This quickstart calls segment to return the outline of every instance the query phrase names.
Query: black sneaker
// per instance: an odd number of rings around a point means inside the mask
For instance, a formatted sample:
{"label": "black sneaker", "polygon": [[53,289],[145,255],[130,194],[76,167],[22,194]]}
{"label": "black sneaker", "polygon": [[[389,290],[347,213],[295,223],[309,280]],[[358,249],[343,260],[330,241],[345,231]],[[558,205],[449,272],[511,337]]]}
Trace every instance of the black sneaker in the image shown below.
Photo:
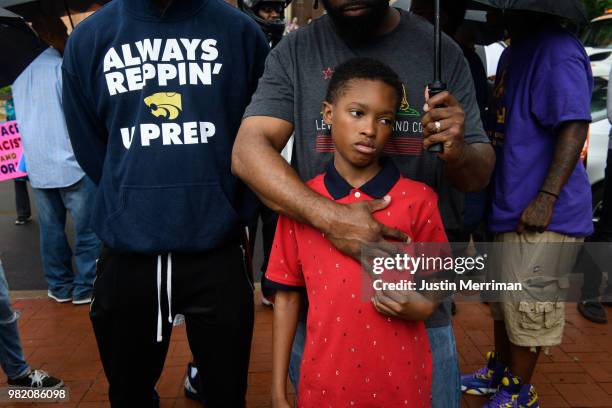
{"label": "black sneaker", "polygon": [[31,217],[19,217],[14,221],[15,225],[19,226],[24,225],[30,222],[31,222]]}
{"label": "black sneaker", "polygon": [[184,385],[184,392],[185,396],[196,401],[200,401],[199,383],[200,381],[197,367],[191,363],[188,363],[187,372]]}
{"label": "black sneaker", "polygon": [[597,323],[603,324],[607,323],[607,314],[601,303],[597,301],[580,301],[577,306],[578,310],[583,317],[592,322]]}
{"label": "black sneaker", "polygon": [[33,370],[27,375],[14,379],[8,379],[8,384],[10,387],[39,389],[56,389],[61,388],[64,384],[62,380],[51,376],[43,370]]}

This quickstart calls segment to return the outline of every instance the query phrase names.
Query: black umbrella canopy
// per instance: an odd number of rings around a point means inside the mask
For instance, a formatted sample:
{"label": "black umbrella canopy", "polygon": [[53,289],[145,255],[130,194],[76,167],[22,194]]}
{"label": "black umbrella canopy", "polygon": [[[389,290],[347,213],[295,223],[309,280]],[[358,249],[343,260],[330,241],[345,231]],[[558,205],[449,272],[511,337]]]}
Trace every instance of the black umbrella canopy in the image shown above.
{"label": "black umbrella canopy", "polygon": [[521,10],[534,11],[553,15],[569,19],[579,23],[585,23],[589,21],[583,3],[579,0],[474,0],[480,3],[504,10]]}
{"label": "black umbrella canopy", "polygon": [[70,15],[70,12],[83,12],[89,10],[94,4],[104,4],[111,0],[0,0],[0,7],[5,8],[23,17],[29,21],[31,17],[41,13],[46,15],[63,16]]}
{"label": "black umbrella canopy", "polygon": [[0,60],[0,88],[12,84],[25,68],[41,53],[48,47],[35,33],[28,25],[23,18],[8,11],[0,8],[0,50],[2,50],[4,56]]}

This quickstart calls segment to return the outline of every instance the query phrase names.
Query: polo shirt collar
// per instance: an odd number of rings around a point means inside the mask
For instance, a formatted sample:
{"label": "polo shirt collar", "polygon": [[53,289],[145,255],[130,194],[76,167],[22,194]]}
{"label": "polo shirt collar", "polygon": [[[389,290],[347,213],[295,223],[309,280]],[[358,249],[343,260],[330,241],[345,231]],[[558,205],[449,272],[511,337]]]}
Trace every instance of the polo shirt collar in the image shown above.
{"label": "polo shirt collar", "polygon": [[[396,184],[400,177],[400,172],[390,158],[385,158],[380,160],[382,161],[382,168],[380,172],[370,180],[357,189],[371,197],[378,199],[383,198],[392,188]],[[334,200],[338,200],[349,195],[354,188],[340,175],[336,169],[332,160],[328,166],[327,171],[324,177],[324,183],[327,190]]]}

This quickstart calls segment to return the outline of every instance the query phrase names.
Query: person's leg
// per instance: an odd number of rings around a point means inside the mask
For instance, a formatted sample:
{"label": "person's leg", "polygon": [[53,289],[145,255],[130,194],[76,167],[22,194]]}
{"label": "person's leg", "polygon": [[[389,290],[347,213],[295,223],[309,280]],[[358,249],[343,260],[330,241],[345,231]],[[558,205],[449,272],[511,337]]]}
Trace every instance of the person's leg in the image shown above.
{"label": "person's leg", "polygon": [[251,342],[254,320],[253,288],[247,273],[242,251],[239,245],[235,244],[203,254],[173,254],[173,298],[177,313],[185,314],[188,340],[198,369],[202,402],[209,408],[225,407],[230,408],[245,407]]}
{"label": "person's leg", "polygon": [[511,344],[508,338],[506,330],[505,322],[502,320],[494,320],[494,335],[495,351],[497,354],[499,362],[500,361],[506,366],[511,367],[512,357]]}
{"label": "person's leg", "polygon": [[31,210],[29,196],[26,181],[18,179],[14,181],[15,198],[17,217],[16,224],[20,225],[29,221],[31,217]]}
{"label": "person's leg", "polygon": [[432,328],[427,328],[432,354],[432,387],[431,392],[432,408],[455,408],[460,406],[461,392],[461,380],[458,365],[456,345],[454,336],[451,325]]}
{"label": "person's leg", "polygon": [[[91,305],[90,314],[104,370],[109,383],[109,397],[112,408],[157,408],[159,404],[154,388],[161,374],[170,341],[171,325],[167,320],[168,310],[166,296],[166,279],[162,277],[161,288],[157,283],[157,270],[161,266],[162,276],[166,276],[167,267],[164,256],[119,253],[104,249],[100,257],[97,268],[97,277],[94,287],[94,298]],[[160,306],[161,304],[161,342],[157,334]]]}
{"label": "person's leg", "polygon": [[72,270],[72,253],[65,234],[66,210],[58,189],[41,189],[33,188],[34,196],[37,209],[40,232],[40,242],[43,271],[51,294],[58,299],[69,300],[72,296],[72,292],[74,276]]}
{"label": "person's leg", "polygon": [[74,248],[75,263],[77,271],[73,284],[73,291],[72,293],[74,301],[82,300],[90,297],[93,290],[93,284],[96,272],[96,261],[100,252],[101,244],[98,238],[91,228],[91,219],[93,204],[96,188],[92,181],[86,175],[78,182],[72,186],[60,189],[61,196],[65,206],[68,210],[73,220],[76,234],[76,240]]}
{"label": "person's leg", "polygon": [[29,373],[30,369],[25,360],[22,347],[20,341],[17,325],[18,314],[12,310],[9,299],[9,295],[8,284],[6,280],[4,269],[0,260],[0,364],[6,375],[9,380],[21,377]]}
{"label": "person's leg", "polygon": [[520,377],[524,383],[530,383],[536,366],[541,349],[540,347],[524,347],[515,345],[511,343],[510,345],[512,360],[510,365],[510,369],[513,375]]}

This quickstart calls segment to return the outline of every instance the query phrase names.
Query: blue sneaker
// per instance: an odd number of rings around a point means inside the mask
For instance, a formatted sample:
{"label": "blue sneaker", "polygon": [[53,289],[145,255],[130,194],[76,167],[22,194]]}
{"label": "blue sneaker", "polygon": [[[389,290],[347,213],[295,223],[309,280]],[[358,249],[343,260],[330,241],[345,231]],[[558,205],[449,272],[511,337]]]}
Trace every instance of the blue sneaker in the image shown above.
{"label": "blue sneaker", "polygon": [[473,373],[461,376],[461,391],[467,394],[474,395],[490,395],[496,392],[504,376],[508,371],[507,367],[497,359],[497,354],[494,352],[487,352],[487,365]]}
{"label": "blue sneaker", "polygon": [[510,376],[505,376],[502,380],[498,390],[482,408],[539,408],[539,399],[534,387],[529,384],[522,384],[518,377]]}

